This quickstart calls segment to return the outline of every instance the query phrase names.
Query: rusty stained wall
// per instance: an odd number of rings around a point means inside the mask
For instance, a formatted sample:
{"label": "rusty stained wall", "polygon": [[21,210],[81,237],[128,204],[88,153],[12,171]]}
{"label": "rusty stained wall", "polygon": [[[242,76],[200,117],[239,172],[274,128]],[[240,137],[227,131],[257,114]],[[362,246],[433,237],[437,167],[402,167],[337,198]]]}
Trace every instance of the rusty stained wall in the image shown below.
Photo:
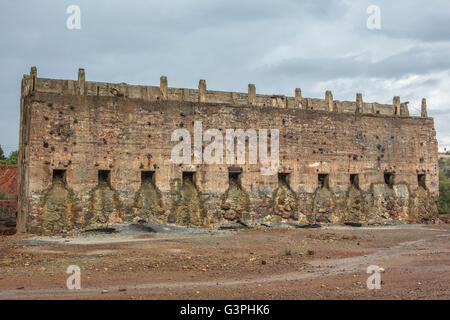
{"label": "rusty stained wall", "polygon": [[[31,76],[24,79],[22,96],[21,161],[19,230],[49,233],[61,232],[76,228],[97,227],[124,221],[158,219],[165,222],[200,227],[216,226],[236,221],[252,224],[270,221],[289,220],[304,223],[320,222],[341,223],[346,221],[377,222],[396,220],[420,222],[432,220],[436,210],[434,203],[438,195],[437,147],[433,119],[368,113],[333,112],[303,108],[279,108],[271,106],[241,104],[207,103],[158,99],[128,98],[124,95],[101,95],[77,94],[76,83],[36,78],[34,91]],[[280,172],[285,175],[262,176],[259,165],[241,165],[242,173],[230,178],[229,165],[174,165],[170,159],[171,150],[176,143],[170,141],[174,129],[184,128],[193,133],[193,123],[202,120],[204,131],[210,128],[227,129],[280,129]],[[43,89],[49,82],[55,87],[74,86],[72,94],[58,90]],[[318,174],[327,174],[327,186],[319,187]],[[391,187],[386,182],[384,172],[394,173]],[[419,188],[418,174],[424,174],[426,188]],[[141,182],[141,171],[153,171],[145,182]],[[350,174],[357,174],[358,185],[351,187]],[[66,170],[59,178],[53,178],[55,170]],[[99,170],[109,170],[110,174],[99,178]],[[88,89],[96,85],[86,84]]]}
{"label": "rusty stained wall", "polygon": [[17,202],[16,198],[17,194],[17,184],[18,168],[15,166],[4,165],[0,165],[0,194],[4,197],[1,197],[10,200],[5,200],[0,198],[0,226],[14,227],[16,224]]}

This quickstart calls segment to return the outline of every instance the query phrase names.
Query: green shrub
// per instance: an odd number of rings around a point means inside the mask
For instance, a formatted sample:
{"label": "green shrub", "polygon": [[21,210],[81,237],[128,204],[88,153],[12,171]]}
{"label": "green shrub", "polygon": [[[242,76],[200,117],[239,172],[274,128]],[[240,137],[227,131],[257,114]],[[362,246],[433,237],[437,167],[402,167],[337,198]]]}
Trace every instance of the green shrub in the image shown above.
{"label": "green shrub", "polygon": [[439,190],[440,196],[438,204],[438,208],[440,213],[450,213],[450,178],[447,178],[445,174],[441,171],[439,175]]}
{"label": "green shrub", "polygon": [[[18,151],[14,151],[12,152],[11,152],[8,158],[3,157],[5,156],[0,156],[0,164],[7,165],[17,165],[18,163]],[[1,150],[0,154],[1,155],[3,154],[3,150],[2,152],[1,147],[0,145],[0,151]]]}

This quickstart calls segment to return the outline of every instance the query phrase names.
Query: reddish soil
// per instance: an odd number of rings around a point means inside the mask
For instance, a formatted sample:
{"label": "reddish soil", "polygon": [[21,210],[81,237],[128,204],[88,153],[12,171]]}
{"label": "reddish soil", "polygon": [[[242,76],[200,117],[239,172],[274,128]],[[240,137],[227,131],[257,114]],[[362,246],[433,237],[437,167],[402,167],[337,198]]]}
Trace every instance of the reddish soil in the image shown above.
{"label": "reddish soil", "polygon": [[[450,225],[414,226],[409,225],[393,228],[264,229],[221,232],[213,234],[166,234],[119,236],[92,236],[88,238],[60,238],[57,242],[50,244],[26,242],[31,236],[17,235],[0,237],[0,299],[450,299]],[[73,291],[66,289],[66,270],[69,265],[78,265],[81,269],[81,290]],[[378,265],[386,270],[381,274],[382,286],[380,290],[369,290],[365,282],[369,276],[366,271],[369,265]]]}

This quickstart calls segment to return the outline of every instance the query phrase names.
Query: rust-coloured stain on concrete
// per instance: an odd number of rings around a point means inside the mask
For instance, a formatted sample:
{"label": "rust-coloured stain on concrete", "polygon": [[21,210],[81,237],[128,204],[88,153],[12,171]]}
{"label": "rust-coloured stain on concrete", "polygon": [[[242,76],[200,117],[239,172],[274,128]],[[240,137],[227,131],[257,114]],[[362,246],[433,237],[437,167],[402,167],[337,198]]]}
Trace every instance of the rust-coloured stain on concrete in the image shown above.
{"label": "rust-coloured stain on concrete", "polygon": [[17,186],[18,168],[15,166],[4,165],[0,165],[0,192],[1,192],[7,195],[13,195],[17,194]]}

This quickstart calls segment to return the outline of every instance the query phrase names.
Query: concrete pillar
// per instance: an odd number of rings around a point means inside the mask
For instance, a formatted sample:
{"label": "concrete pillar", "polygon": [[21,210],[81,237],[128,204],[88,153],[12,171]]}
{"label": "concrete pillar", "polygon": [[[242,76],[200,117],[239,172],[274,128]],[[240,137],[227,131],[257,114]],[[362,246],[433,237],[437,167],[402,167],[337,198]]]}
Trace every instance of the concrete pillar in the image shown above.
{"label": "concrete pillar", "polygon": [[256,105],[256,89],[254,84],[249,84],[248,87],[248,104],[251,105]]}
{"label": "concrete pillar", "polygon": [[302,108],[302,93],[300,88],[296,88],[295,91],[295,107],[298,108]]}
{"label": "concrete pillar", "polygon": [[79,95],[85,95],[85,70],[81,68],[79,68],[78,73],[78,91]]}
{"label": "concrete pillar", "polygon": [[37,68],[36,66],[32,66],[30,71],[31,83],[31,91],[35,91],[36,90],[37,82]]}
{"label": "concrete pillar", "polygon": [[405,116],[409,116],[409,110],[408,106],[409,102],[405,102],[400,104],[400,115]]}
{"label": "concrete pillar", "polygon": [[306,109],[311,110],[315,109],[314,108],[314,106],[313,106],[311,98],[306,98]]}
{"label": "concrete pillar", "polygon": [[167,100],[168,96],[168,81],[166,76],[161,76],[160,79],[160,86],[161,96],[162,100]]}
{"label": "concrete pillar", "polygon": [[427,114],[427,102],[425,98],[422,99],[421,112],[421,117],[428,117]]}
{"label": "concrete pillar", "polygon": [[361,93],[357,93],[356,96],[356,110],[355,112],[359,114],[360,113],[362,113],[363,109],[363,98]]}
{"label": "concrete pillar", "polygon": [[396,116],[400,115],[400,98],[399,96],[395,96],[393,99],[394,115]]}
{"label": "concrete pillar", "polygon": [[182,89],[182,101],[188,101],[189,97],[189,90],[187,89]]}
{"label": "concrete pillar", "polygon": [[235,92],[231,92],[231,98],[232,102],[236,107],[239,104],[238,99],[238,94]]}
{"label": "concrete pillar", "polygon": [[331,91],[326,91],[325,96],[325,100],[327,105],[327,109],[329,112],[333,112],[334,110],[334,105],[333,96]]}
{"label": "concrete pillar", "polygon": [[199,102],[202,103],[206,103],[206,94],[207,96],[206,81],[204,80],[200,80],[199,83],[199,88],[198,86],[199,92]]}

